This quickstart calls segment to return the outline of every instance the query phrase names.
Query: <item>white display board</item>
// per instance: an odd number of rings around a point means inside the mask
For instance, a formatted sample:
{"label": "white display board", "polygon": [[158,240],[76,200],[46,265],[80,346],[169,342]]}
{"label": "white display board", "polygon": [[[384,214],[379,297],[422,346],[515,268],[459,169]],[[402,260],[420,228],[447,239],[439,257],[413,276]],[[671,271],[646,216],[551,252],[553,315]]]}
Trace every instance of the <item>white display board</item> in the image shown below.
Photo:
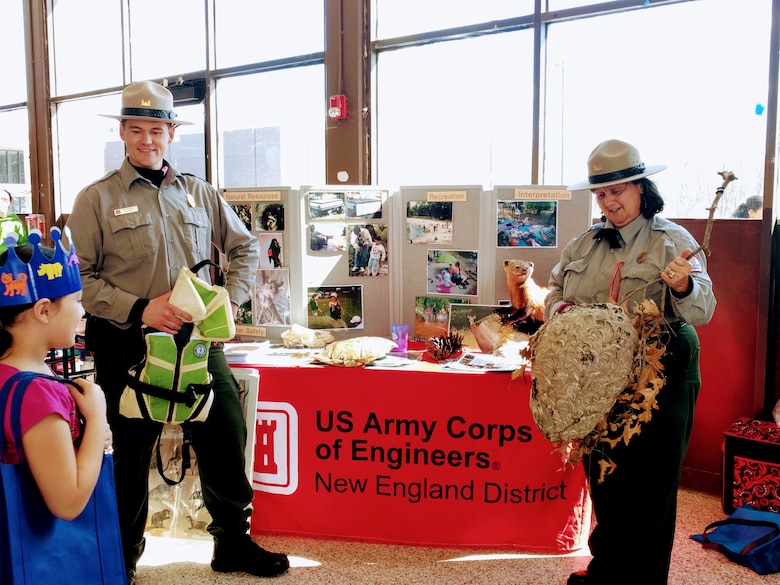
{"label": "white display board", "polygon": [[269,339],[276,342],[293,324],[330,331],[336,339],[364,336],[390,337],[391,323],[408,323],[410,339],[423,339],[446,331],[449,302],[495,305],[510,298],[503,262],[518,259],[533,262],[536,283],[545,286],[566,242],[591,225],[591,197],[587,191],[571,192],[560,186],[499,186],[489,191],[474,185],[403,186],[396,191],[370,186],[304,186],[298,190],[282,187],[224,190],[222,194],[260,242],[262,256],[251,301],[240,309],[237,325],[239,340]]}

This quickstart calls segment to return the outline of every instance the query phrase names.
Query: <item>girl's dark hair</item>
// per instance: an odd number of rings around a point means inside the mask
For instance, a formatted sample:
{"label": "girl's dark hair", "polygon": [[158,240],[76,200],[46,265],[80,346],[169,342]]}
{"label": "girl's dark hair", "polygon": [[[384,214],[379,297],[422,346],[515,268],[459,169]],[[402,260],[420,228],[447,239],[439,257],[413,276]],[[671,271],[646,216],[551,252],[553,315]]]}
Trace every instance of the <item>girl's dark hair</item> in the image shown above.
{"label": "girl's dark hair", "polygon": [[640,212],[645,218],[650,219],[663,210],[665,203],[655,183],[646,177],[633,182],[643,188],[641,197]]}
{"label": "girl's dark hair", "polygon": [[[0,356],[4,355],[11,347],[13,342],[13,338],[10,332],[7,328],[15,323],[19,315],[33,306],[33,304],[28,304],[8,306],[0,306]],[[15,247],[16,255],[24,262],[29,262],[32,256],[33,246],[29,244],[23,244]],[[43,246],[39,246],[41,250],[47,258],[52,258],[54,254],[54,249]],[[7,260],[8,252],[4,251],[0,256],[0,266],[4,266]]]}

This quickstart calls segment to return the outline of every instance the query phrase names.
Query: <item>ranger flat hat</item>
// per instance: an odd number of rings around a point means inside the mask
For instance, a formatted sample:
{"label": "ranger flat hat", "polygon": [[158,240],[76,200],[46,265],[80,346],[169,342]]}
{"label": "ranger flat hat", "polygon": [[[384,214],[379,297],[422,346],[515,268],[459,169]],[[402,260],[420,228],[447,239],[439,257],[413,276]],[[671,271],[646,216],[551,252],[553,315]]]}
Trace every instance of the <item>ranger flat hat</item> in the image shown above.
{"label": "ranger flat hat", "polygon": [[601,143],[592,151],[588,159],[588,179],[574,184],[567,187],[568,190],[594,189],[600,187],[604,187],[640,179],[666,169],[666,165],[645,165],[642,161],[638,150],[630,144],[619,140],[611,139]]}
{"label": "ranger flat hat", "polygon": [[193,123],[178,119],[176,114],[173,110],[173,95],[169,90],[156,82],[148,81],[142,81],[130,84],[122,91],[122,109],[120,115],[100,114],[102,116],[122,120],[134,120],[161,121],[176,125],[188,125]]}

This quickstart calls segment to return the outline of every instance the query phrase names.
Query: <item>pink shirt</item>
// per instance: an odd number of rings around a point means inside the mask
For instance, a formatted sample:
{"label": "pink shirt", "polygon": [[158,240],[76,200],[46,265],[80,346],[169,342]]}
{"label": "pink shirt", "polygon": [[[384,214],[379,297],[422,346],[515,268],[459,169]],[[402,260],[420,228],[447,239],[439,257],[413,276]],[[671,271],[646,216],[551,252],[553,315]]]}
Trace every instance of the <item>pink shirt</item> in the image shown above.
{"label": "pink shirt", "polygon": [[[30,382],[21,404],[21,430],[22,436],[32,427],[50,414],[57,414],[70,424],[71,436],[75,444],[82,432],[82,427],[75,403],[67,387],[61,383],[41,378],[36,378]],[[10,399],[3,425],[5,443],[5,461],[12,462],[16,461],[10,421]],[[0,363],[0,386],[17,371],[17,369]]]}

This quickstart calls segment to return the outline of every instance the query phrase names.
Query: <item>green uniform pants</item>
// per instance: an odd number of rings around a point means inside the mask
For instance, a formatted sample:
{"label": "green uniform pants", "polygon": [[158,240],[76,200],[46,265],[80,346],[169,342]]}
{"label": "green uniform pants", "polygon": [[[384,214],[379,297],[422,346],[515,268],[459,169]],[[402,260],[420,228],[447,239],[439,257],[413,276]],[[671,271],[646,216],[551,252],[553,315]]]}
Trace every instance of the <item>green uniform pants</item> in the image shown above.
{"label": "green uniform pants", "polygon": [[658,396],[659,410],[653,411],[652,419],[628,445],[621,444],[613,449],[602,443],[603,449],[618,467],[599,485],[599,455],[594,452],[583,460],[588,478],[596,522],[588,543],[593,557],[588,569],[588,576],[599,585],[627,584],[644,585],[665,585],[667,581],[675,528],[678,489],[682,466],[692,430],[695,406],[701,383],[699,364],[699,339],[694,327],[684,326],[676,332],[671,332],[663,360],[666,381]]}
{"label": "green uniform pants", "polygon": [[[162,424],[138,419],[128,419],[118,413],[119,399],[125,387],[127,370],[141,361],[145,354],[145,345],[139,328],[121,330],[105,320],[90,316],[86,332],[87,344],[94,354],[97,381],[106,393],[109,422],[113,432],[115,472],[120,524],[127,566],[134,566],[143,548],[143,538],[148,512],[148,475],[155,442],[161,430]],[[215,344],[210,349],[208,368],[214,379],[214,400],[207,421],[192,423],[192,447],[196,455],[205,505],[213,520],[208,530],[216,538],[245,534],[249,526],[253,490],[246,476],[244,451],[247,438],[246,424],[238,394],[238,386],[225,359],[221,344]]]}

